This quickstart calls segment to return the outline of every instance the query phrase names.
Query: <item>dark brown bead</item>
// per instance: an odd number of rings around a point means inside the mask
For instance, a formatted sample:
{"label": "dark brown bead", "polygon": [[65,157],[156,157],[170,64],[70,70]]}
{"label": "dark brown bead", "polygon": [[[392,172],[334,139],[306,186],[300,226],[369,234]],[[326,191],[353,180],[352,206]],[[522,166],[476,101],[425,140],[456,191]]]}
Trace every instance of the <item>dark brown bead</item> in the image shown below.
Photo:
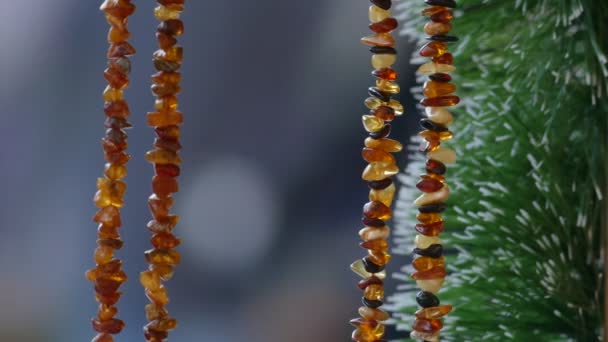
{"label": "dark brown bead", "polygon": [[377,132],[373,132],[369,133],[370,137],[377,139],[385,138],[389,136],[391,131],[391,126],[390,124],[386,124],[381,130]]}
{"label": "dark brown bead", "polygon": [[371,52],[374,54],[390,54],[395,55],[397,54],[397,50],[395,48],[391,47],[374,46],[370,48],[370,52]]}
{"label": "dark brown bead", "polygon": [[105,120],[104,126],[107,128],[120,129],[127,129],[132,127],[132,126],[127,120],[123,118],[111,117],[107,117]]}
{"label": "dark brown bead", "polygon": [[385,121],[390,121],[394,120],[395,116],[395,112],[394,109],[388,106],[380,106],[370,111],[370,114],[375,116]]}
{"label": "dark brown bead", "polygon": [[127,57],[119,57],[117,58],[112,58],[108,60],[108,67],[112,69],[116,69],[119,72],[123,74],[128,75],[131,71],[131,62],[129,58]]}
{"label": "dark brown bead", "polygon": [[437,222],[436,222],[425,224],[420,223],[415,225],[415,230],[421,234],[427,236],[436,236],[440,234],[443,230],[445,226],[445,221],[439,221]]}
{"label": "dark brown bead", "polygon": [[172,249],[180,245],[181,241],[171,233],[166,233],[158,233],[154,235],[151,239],[151,243],[155,248],[160,249]]}
{"label": "dark brown bead", "polygon": [[437,132],[443,132],[448,131],[448,128],[442,125],[438,124],[427,118],[425,119],[421,119],[420,124],[421,127],[425,129]]}
{"label": "dark brown bead", "polygon": [[93,327],[96,331],[101,333],[112,334],[112,335],[120,333],[123,329],[125,325],[123,321],[118,319],[114,318],[106,321],[101,321],[97,319],[92,320]]}
{"label": "dark brown bead", "polygon": [[374,219],[379,219],[385,221],[392,217],[392,210],[387,206],[381,202],[377,201],[372,201],[365,204],[363,210],[364,216]]}
{"label": "dark brown bead", "polygon": [[440,213],[446,210],[447,209],[447,205],[443,203],[440,203],[436,204],[432,204],[424,206],[422,206],[418,208],[419,212],[424,213]]}
{"label": "dark brown bead", "polygon": [[436,82],[442,82],[447,83],[445,82],[450,82],[452,79],[451,75],[444,73],[434,73],[429,76],[429,79]]}
{"label": "dark brown bead", "polygon": [[369,218],[364,216],[362,218],[362,222],[365,226],[376,227],[382,227],[386,225],[387,224],[383,221],[378,219]]}
{"label": "dark brown bead", "polygon": [[126,149],[128,144],[127,141],[127,134],[123,130],[110,128],[106,130],[106,135],[102,140],[104,144],[110,145],[114,147],[116,151],[121,151]]}
{"label": "dark brown bead", "polygon": [[448,95],[446,96],[441,96],[430,98],[423,98],[420,102],[420,104],[426,107],[445,107],[457,105],[460,101],[460,97],[452,95]]}
{"label": "dark brown bead", "polygon": [[377,98],[383,102],[389,102],[391,98],[391,94],[390,93],[386,93],[375,87],[372,87],[368,88],[368,93],[369,95]]}
{"label": "dark brown bead", "polygon": [[121,292],[116,292],[106,295],[102,295],[98,293],[96,294],[96,298],[98,302],[102,303],[102,304],[110,306],[116,304],[120,298],[122,294]]}
{"label": "dark brown bead", "polygon": [[154,142],[154,146],[157,147],[168,150],[178,152],[182,147],[178,139],[166,139],[156,138]]}
{"label": "dark brown bead", "polygon": [[440,64],[444,64],[453,65],[453,55],[450,53],[445,53],[437,57],[433,57],[432,60],[435,63]]}
{"label": "dark brown bead", "polygon": [[183,5],[185,2],[185,0],[157,0],[158,3],[164,6],[175,5]]}
{"label": "dark brown bead", "polygon": [[179,138],[180,134],[180,130],[178,126],[174,125],[170,126],[160,127],[155,128],[155,132],[158,137],[162,139],[172,139]]}
{"label": "dark brown bead", "polygon": [[124,152],[104,152],[104,156],[105,160],[112,164],[122,165],[127,163],[130,159],[132,157],[128,154]]}
{"label": "dark brown bead", "polygon": [[99,239],[98,238],[97,243],[99,246],[105,246],[110,247],[117,250],[122,248],[124,243],[123,242],[122,240],[118,239]]}
{"label": "dark brown bead", "polygon": [[426,163],[426,170],[427,172],[441,175],[445,174],[446,170],[446,166],[441,162],[433,159],[429,159]]}
{"label": "dark brown bead", "polygon": [[443,246],[439,244],[433,244],[425,249],[417,248],[416,247],[413,251],[414,253],[419,255],[434,258],[440,258],[443,254]]}
{"label": "dark brown bead", "polygon": [[104,278],[97,278],[95,282],[95,290],[98,294],[106,296],[115,293],[122,284],[122,282]]}
{"label": "dark brown bead", "polygon": [[178,36],[183,34],[184,30],[184,25],[182,21],[178,19],[172,19],[165,21],[161,22],[159,26],[157,27],[157,31],[168,35],[174,36]]}
{"label": "dark brown bead", "polygon": [[152,184],[153,192],[160,197],[168,197],[171,193],[175,193],[179,191],[179,186],[177,181],[175,178],[156,175],[153,177]]}
{"label": "dark brown bead", "polygon": [[384,265],[378,265],[373,262],[367,257],[366,257],[364,258],[363,259],[363,263],[366,271],[373,274],[381,272],[385,268]]}
{"label": "dark brown bead", "polygon": [[431,41],[448,42],[455,42],[459,40],[459,38],[455,36],[441,35],[435,35],[427,37],[426,38],[426,39]]}
{"label": "dark brown bead", "polygon": [[395,30],[398,26],[398,22],[395,18],[389,17],[379,22],[373,23],[369,25],[370,30],[377,33],[386,33]]}
{"label": "dark brown bead", "polygon": [[375,309],[383,305],[383,302],[379,300],[368,300],[367,298],[363,297],[362,298],[362,302],[364,305],[373,309]]}
{"label": "dark brown bead", "polygon": [[104,110],[105,114],[109,117],[126,118],[130,115],[129,107],[126,101],[122,100],[110,102],[105,102],[104,106]]}
{"label": "dark brown bead", "polygon": [[368,186],[372,189],[377,190],[381,190],[386,188],[393,184],[393,183],[392,179],[388,178],[378,181],[372,181],[368,182]]}
{"label": "dark brown bead", "polygon": [[372,4],[376,6],[385,10],[386,10],[390,9],[392,5],[392,1],[390,0],[370,0]]}
{"label": "dark brown bead", "polygon": [[456,2],[453,0],[425,0],[425,2],[427,5],[436,6],[440,6],[444,7],[455,8],[456,6]]}
{"label": "dark brown bead", "polygon": [[178,165],[170,164],[155,164],[155,173],[160,176],[171,177],[177,177],[179,176],[181,171],[179,166]]}
{"label": "dark brown bead", "polygon": [[174,36],[161,32],[157,32],[156,35],[157,40],[159,44],[159,47],[164,50],[168,50],[169,49],[177,44],[177,40]]}
{"label": "dark brown bead", "polygon": [[430,178],[423,179],[419,181],[416,185],[417,188],[422,191],[427,193],[434,192],[438,191],[439,190],[444,186],[443,183],[429,177]]}
{"label": "dark brown bead", "polygon": [[450,10],[444,10],[432,14],[431,16],[431,20],[435,22],[444,23],[449,23],[453,18],[453,12]]}

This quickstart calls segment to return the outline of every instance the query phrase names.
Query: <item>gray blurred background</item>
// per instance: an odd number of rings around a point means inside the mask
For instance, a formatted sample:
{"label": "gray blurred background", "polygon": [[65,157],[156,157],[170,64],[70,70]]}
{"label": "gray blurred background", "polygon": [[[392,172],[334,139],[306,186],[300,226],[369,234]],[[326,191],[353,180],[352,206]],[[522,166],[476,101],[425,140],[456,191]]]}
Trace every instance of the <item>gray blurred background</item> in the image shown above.
{"label": "gray blurred background", "polygon": [[[368,50],[357,41],[367,30],[367,1],[321,1],[237,0],[233,1],[188,1],[184,17],[186,33],[181,40],[186,49],[182,105],[187,120],[183,130],[183,170],[176,210],[183,218],[176,231],[182,238],[183,263],[169,286],[172,302],[169,309],[181,322],[170,341],[330,342],[347,340],[352,329],[347,322],[356,315],[361,293],[347,265],[365,254],[358,246],[359,214],[368,192],[359,175],[365,166],[359,155],[365,134],[360,122],[367,87],[373,84]],[[5,195],[0,200],[0,269],[0,339],[4,341],[84,342],[93,336],[89,321],[96,309],[91,286],[82,275],[92,264],[97,225],[91,221],[96,178],[102,174],[103,162],[100,140],[104,130],[101,93],[105,86],[104,76],[107,25],[98,7],[101,2],[66,0],[1,0],[0,104],[2,109],[0,171]],[[135,1],[139,11],[131,20],[132,42],[138,50],[127,96],[133,113],[129,152],[134,156],[129,166],[127,201],[123,214],[125,248],[119,254],[131,279],[124,285],[119,316],[129,324],[117,341],[140,341],[146,301],[136,276],[146,267],[142,252],[149,247],[147,200],[153,168],[142,157],[153,141],[153,131],[145,125],[145,113],[154,107],[149,86],[155,40],[154,1]],[[409,114],[394,122],[393,136],[403,141],[416,129],[417,118],[408,90],[413,83],[413,70],[407,65],[411,48],[403,38],[399,41],[402,100]],[[388,272],[397,270],[405,259],[394,258]],[[402,153],[399,164],[403,167],[406,159]],[[392,330],[388,338],[399,337]]]}

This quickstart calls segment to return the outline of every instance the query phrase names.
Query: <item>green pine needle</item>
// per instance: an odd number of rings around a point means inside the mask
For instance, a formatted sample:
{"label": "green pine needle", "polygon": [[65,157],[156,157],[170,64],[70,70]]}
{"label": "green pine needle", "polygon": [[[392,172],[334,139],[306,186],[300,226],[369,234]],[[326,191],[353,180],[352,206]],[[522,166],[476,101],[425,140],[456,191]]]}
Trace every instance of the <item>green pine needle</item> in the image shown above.
{"label": "green pine needle", "polygon": [[[454,305],[455,309],[445,320],[442,341],[599,341],[602,333],[603,305],[603,277],[602,244],[604,240],[606,182],[608,107],[608,0],[461,0],[456,13],[453,33],[462,39],[452,46],[456,65],[455,80],[462,103],[454,112],[456,119],[451,129],[457,136],[446,145],[455,149],[459,156],[458,163],[449,169],[447,179],[452,193],[445,217],[448,224],[443,237],[446,247],[454,250],[447,258],[450,274],[440,295],[442,302]],[[401,180],[406,187],[401,191],[397,211],[396,243],[400,252],[409,253],[413,247],[415,210],[411,203],[418,192],[413,186],[424,169],[422,155],[412,149],[412,160]],[[404,286],[392,297],[399,328],[410,330],[415,309],[415,283],[409,277],[412,268],[405,267],[401,276]],[[425,2],[418,0],[400,4],[402,32],[423,44],[425,19],[420,14]],[[415,57],[412,62],[419,64],[424,60]]]}

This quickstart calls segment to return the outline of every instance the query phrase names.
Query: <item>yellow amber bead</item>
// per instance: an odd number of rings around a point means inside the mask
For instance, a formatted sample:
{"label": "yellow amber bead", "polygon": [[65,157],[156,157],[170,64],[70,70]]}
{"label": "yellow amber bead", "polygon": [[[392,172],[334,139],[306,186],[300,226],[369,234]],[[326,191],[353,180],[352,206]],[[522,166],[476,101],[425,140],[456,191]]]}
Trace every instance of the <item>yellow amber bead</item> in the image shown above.
{"label": "yellow amber bead", "polygon": [[430,120],[434,122],[442,125],[447,126],[451,124],[453,120],[453,116],[446,108],[442,107],[426,107],[425,112],[427,116]]}
{"label": "yellow amber bead", "polygon": [[98,265],[103,265],[108,263],[113,260],[114,255],[114,251],[111,247],[105,246],[100,246],[95,249],[95,260]]}
{"label": "yellow amber bead", "polygon": [[417,206],[423,206],[431,204],[440,203],[446,202],[450,194],[449,189],[446,183],[441,189],[435,192],[424,193],[419,197],[415,200],[414,204]]}
{"label": "yellow amber bead", "polygon": [[385,332],[385,328],[383,324],[379,324],[374,328],[367,326],[361,326],[354,331],[352,337],[353,341],[364,342],[374,342],[382,338]]}
{"label": "yellow amber bead", "polygon": [[161,264],[176,265],[180,263],[181,258],[180,253],[174,250],[167,250],[153,249],[145,252],[145,256],[148,262],[152,264]]}
{"label": "yellow amber bead", "polygon": [[369,194],[369,201],[378,201],[389,207],[391,206],[396,190],[395,184],[393,183],[385,189],[378,190],[372,189]]}
{"label": "yellow amber bead", "polygon": [[438,64],[433,62],[430,62],[423,64],[419,67],[417,71],[422,74],[444,73],[455,71],[456,69],[453,65],[445,64]]}
{"label": "yellow amber bead", "polygon": [[372,115],[363,115],[362,118],[363,125],[366,131],[369,132],[377,132],[381,130],[384,126],[384,120]]}
{"label": "yellow amber bead", "polygon": [[427,319],[439,319],[446,315],[452,311],[452,305],[440,305],[442,306],[437,306],[421,309],[415,312],[416,318]]}
{"label": "yellow amber bead", "polygon": [[104,101],[109,102],[113,102],[124,99],[123,98],[123,90],[113,88],[108,85],[105,89],[103,93],[103,97]]}
{"label": "yellow amber bead", "polygon": [[376,82],[376,87],[380,89],[381,91],[393,94],[396,94],[400,92],[400,86],[395,82],[382,79],[378,79]]}
{"label": "yellow amber bead", "polygon": [[155,8],[154,13],[155,17],[160,21],[165,21],[175,19],[179,19],[180,17],[180,11],[175,10],[162,5]]}
{"label": "yellow amber bead", "polygon": [[359,231],[359,235],[363,241],[377,240],[380,239],[386,240],[390,235],[390,231],[389,227],[385,226],[381,227],[365,227],[363,228]]}
{"label": "yellow amber bead", "polygon": [[398,101],[392,98],[388,104],[389,108],[390,107],[394,110],[395,114],[395,115],[399,116],[403,115],[404,111],[404,108],[402,104]]}
{"label": "yellow amber bead", "polygon": [[149,271],[145,271],[140,274],[140,282],[144,288],[153,291],[159,290],[162,285],[160,276],[155,272],[151,271],[147,270]]}
{"label": "yellow amber bead", "polygon": [[384,151],[393,153],[396,152],[400,152],[403,148],[402,144],[398,141],[386,138],[376,139],[369,137],[365,139],[365,146],[371,148],[384,150]]}
{"label": "yellow amber bead", "polygon": [[396,62],[397,58],[398,57],[394,54],[374,54],[373,56],[372,54],[371,62],[374,69],[379,69],[386,68],[391,66]]}
{"label": "yellow amber bead", "polygon": [[161,287],[160,289],[154,291],[148,290],[145,291],[146,295],[150,301],[163,306],[168,304],[169,302],[169,297],[167,291],[165,287]]}
{"label": "yellow amber bead", "polygon": [[383,103],[382,101],[375,97],[367,97],[365,101],[365,106],[371,110],[375,109],[381,106]]}
{"label": "yellow amber bead", "polygon": [[387,18],[388,18],[392,15],[391,14],[390,10],[385,10],[374,5],[369,6],[369,18],[370,22],[375,23],[380,22]]}
{"label": "yellow amber bead", "polygon": [[439,213],[419,213],[417,216],[417,220],[421,223],[425,224],[438,222],[442,220],[442,215]]}
{"label": "yellow amber bead", "polygon": [[109,306],[101,304],[98,311],[98,316],[101,321],[106,321],[111,319],[118,313],[118,309],[114,306]]}
{"label": "yellow amber bead", "polygon": [[454,164],[456,161],[456,154],[454,150],[448,148],[442,147],[440,147],[440,148],[434,151],[428,153],[428,157],[435,160],[442,162],[444,164]]}
{"label": "yellow amber bead", "polygon": [[146,153],[145,157],[149,162],[159,164],[174,164],[179,165],[182,161],[180,156],[176,154],[177,153],[172,151],[161,149],[155,149]]}
{"label": "yellow amber bead", "polygon": [[105,173],[104,171],[105,176],[112,180],[118,180],[123,178],[126,177],[127,173],[127,167],[124,165],[120,165],[108,163],[105,166]]}
{"label": "yellow amber bead", "polygon": [[389,319],[390,315],[386,311],[379,309],[375,309],[363,306],[359,308],[358,312],[361,317],[368,320],[379,321],[385,321]]}
{"label": "yellow amber bead", "polygon": [[424,291],[429,292],[436,294],[442,287],[445,279],[443,278],[436,278],[434,279],[418,280],[416,281],[417,285],[420,289]]}
{"label": "yellow amber bead", "polygon": [[162,280],[167,281],[171,279],[174,273],[174,268],[172,265],[166,264],[152,264],[151,266],[150,264],[150,269],[155,272],[160,276]]}
{"label": "yellow amber bead", "polygon": [[384,298],[384,290],[383,285],[378,284],[374,284],[366,287],[364,293],[364,297],[368,299],[369,300],[383,300]]}
{"label": "yellow amber bead", "polygon": [[368,256],[370,260],[374,263],[378,265],[384,265],[388,264],[388,263],[392,257],[388,252],[384,251],[378,251],[368,250]]}
{"label": "yellow amber bead", "polygon": [[360,259],[350,265],[351,270],[356,274],[365,279],[370,278],[368,277],[374,276],[382,280],[386,278],[386,270],[384,270],[378,273],[373,273],[375,274],[370,273],[365,270],[365,266],[362,260]]}
{"label": "yellow amber bead", "polygon": [[368,165],[363,172],[362,179],[368,181],[375,181],[382,180],[397,174],[399,172],[399,168],[395,164],[391,163],[383,162],[373,162]]}
{"label": "yellow amber bead", "polygon": [[442,240],[436,236],[427,236],[419,234],[415,236],[415,243],[416,247],[421,249],[425,249],[432,245],[437,244],[443,244]]}
{"label": "yellow amber bead", "polygon": [[428,271],[434,268],[444,268],[446,263],[444,257],[437,258],[425,257],[419,257],[412,262],[413,266],[417,271],[422,272]]}

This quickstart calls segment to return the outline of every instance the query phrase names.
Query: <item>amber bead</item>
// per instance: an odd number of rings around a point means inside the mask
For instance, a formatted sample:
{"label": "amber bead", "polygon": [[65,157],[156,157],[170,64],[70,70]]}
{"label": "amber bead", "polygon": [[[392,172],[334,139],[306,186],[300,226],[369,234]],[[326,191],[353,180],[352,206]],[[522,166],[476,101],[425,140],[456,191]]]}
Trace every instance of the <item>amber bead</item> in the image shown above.
{"label": "amber bead", "polygon": [[371,250],[378,251],[386,252],[388,249],[388,242],[384,239],[377,239],[375,240],[371,240],[360,243],[360,247]]}
{"label": "amber bead", "polygon": [[424,109],[428,118],[432,121],[443,126],[447,126],[451,124],[453,120],[453,116],[446,108],[440,107],[428,107]]}
{"label": "amber bead", "polygon": [[368,147],[362,149],[362,156],[364,160],[370,163],[375,162],[384,162],[393,164],[396,163],[395,157],[393,155],[382,150],[367,148]]}
{"label": "amber bead", "polygon": [[176,265],[180,263],[181,258],[180,253],[174,250],[168,250],[152,249],[154,250],[149,250],[144,253],[147,261],[152,264],[161,264]]}
{"label": "amber bead", "polygon": [[173,197],[168,197],[160,198],[154,194],[149,197],[148,202],[149,208],[154,218],[161,219],[169,216],[169,211],[173,204]]}
{"label": "amber bead", "polygon": [[371,115],[363,115],[362,118],[363,125],[366,131],[371,133],[372,132],[377,132],[381,130],[384,126],[384,120],[381,119]]}
{"label": "amber bead", "polygon": [[376,82],[376,88],[385,93],[391,94],[392,95],[396,94],[400,92],[400,87],[396,82],[384,80],[385,79],[378,79]]}
{"label": "amber bead", "polygon": [[177,322],[175,319],[167,318],[162,318],[164,319],[160,319],[154,320],[147,325],[146,326],[147,329],[157,331],[167,331],[175,329],[177,326]]}
{"label": "amber bead", "polygon": [[365,138],[365,146],[370,148],[374,148],[383,150],[387,152],[400,152],[403,148],[402,144],[398,141],[386,138],[381,139]]}
{"label": "amber bead", "polygon": [[365,289],[364,293],[364,297],[370,300],[383,300],[384,298],[384,289],[382,285],[370,285]]}
{"label": "amber bead", "polygon": [[447,95],[456,91],[456,87],[454,84],[450,83],[430,81],[426,81],[423,86],[423,93],[425,97],[432,98],[438,97],[440,96]]}
{"label": "amber bead", "polygon": [[102,295],[98,293],[96,293],[96,300],[101,303],[105,305],[113,305],[117,303],[121,296],[123,294],[119,292],[116,292],[111,294],[106,295]]}
{"label": "amber bead", "polygon": [[151,243],[155,248],[160,249],[171,249],[177,247],[181,243],[180,238],[175,237],[172,233],[159,233],[154,235],[151,239]]}
{"label": "amber bead", "polygon": [[149,266],[151,270],[159,274],[162,280],[167,281],[171,279],[174,273],[174,266],[169,264],[153,264]]}
{"label": "amber bead", "polygon": [[162,285],[160,276],[155,272],[149,271],[145,271],[140,274],[140,282],[144,288],[153,291],[160,289]]}
{"label": "amber bead", "polygon": [[108,334],[101,333],[96,336],[95,336],[91,342],[114,342],[114,338],[109,334]]}
{"label": "amber bead", "polygon": [[443,187],[443,183],[431,178],[427,178],[419,181],[416,185],[416,187],[420,190],[424,192],[433,192],[437,191]]}
{"label": "amber bead", "polygon": [[110,238],[112,239],[116,239],[120,238],[120,233],[119,235],[118,227],[109,226],[102,224],[101,223],[98,227],[98,234],[99,238],[106,239]]}
{"label": "amber bead", "polygon": [[351,270],[362,278],[365,279],[374,276],[380,279],[382,279],[386,278],[386,271],[384,270],[378,273],[374,274],[373,275],[365,270],[365,267],[362,260],[357,260],[350,266]]}
{"label": "amber bead", "polygon": [[359,237],[360,235],[361,239],[365,241],[369,240],[382,239],[386,239],[389,237],[390,233],[390,229],[386,226],[381,226],[383,227],[366,227],[362,228],[359,232]]}
{"label": "amber bead", "polygon": [[436,236],[440,234],[443,230],[445,226],[445,222],[444,221],[441,221],[437,222],[424,224],[420,223],[416,224],[415,228],[418,233],[428,236]]}
{"label": "amber bead", "polygon": [[440,304],[440,300],[433,293],[422,291],[421,291],[417,293],[416,298],[417,303],[424,308],[432,307],[441,305]]}
{"label": "amber bead", "polygon": [[370,218],[379,219],[385,221],[392,217],[392,210],[387,206],[381,202],[377,201],[373,201],[365,204],[363,210],[365,216]]}
{"label": "amber bead", "polygon": [[443,325],[441,321],[437,319],[429,319],[431,320],[423,319],[416,319],[416,320],[413,326],[413,329],[417,331],[428,333],[433,333],[438,331],[442,329]]}
{"label": "amber bead", "polygon": [[429,151],[428,157],[439,161],[443,163],[444,164],[452,164],[456,162],[456,152],[453,150],[448,148],[442,147],[434,151],[430,152]]}
{"label": "amber bead", "polygon": [[371,132],[370,131],[369,136],[374,139],[379,139],[388,137],[390,135],[391,131],[392,128],[390,124],[385,124],[382,129],[376,132]]}
{"label": "amber bead", "polygon": [[134,4],[129,1],[125,0],[105,0],[100,7],[100,10],[112,16],[120,18],[125,18],[133,14],[136,8]]}
{"label": "amber bead", "polygon": [[441,42],[433,41],[426,44],[420,49],[419,54],[423,57],[436,57],[441,55],[447,52],[448,47],[446,43]]}
{"label": "amber bead", "polygon": [[391,14],[390,10],[385,10],[377,6],[373,5],[369,7],[369,18],[370,22],[375,23],[380,22],[391,16]]}
{"label": "amber bead", "polygon": [[419,207],[418,210],[422,213],[440,213],[444,211],[447,209],[447,205],[442,203],[437,203],[439,204],[433,204]]}
{"label": "amber bead", "polygon": [[392,81],[396,80],[398,76],[397,72],[393,69],[389,67],[385,68],[379,69],[372,71],[372,75],[379,78],[384,79],[391,81]]}
{"label": "amber bead", "polygon": [[[162,306],[157,305],[153,303],[152,303],[145,305],[146,316],[147,320],[151,321],[156,319],[163,318],[168,316],[168,313],[166,309]],[[149,287],[143,286],[147,289]]]}
{"label": "amber bead", "polygon": [[449,82],[453,79],[452,78],[449,74],[441,73],[435,73],[437,74],[433,74],[429,75],[429,79],[436,82]]}
{"label": "amber bead", "polygon": [[392,47],[396,45],[396,42],[394,38],[391,34],[387,33],[378,33],[376,34],[364,37],[361,40],[362,43],[367,45],[374,46],[379,46]]}
{"label": "amber bead", "polygon": [[372,87],[368,88],[368,93],[369,95],[377,98],[382,102],[384,103],[389,102],[392,94],[388,92],[383,91],[376,87]]}
{"label": "amber bead", "polygon": [[368,256],[369,260],[376,264],[381,266],[385,266],[391,260],[391,256],[389,253],[382,251],[378,251],[368,250]]}
{"label": "amber bead", "polygon": [[395,112],[394,109],[388,106],[380,106],[370,111],[370,115],[371,114],[385,121],[390,121],[394,120],[395,116]]}
{"label": "amber bead", "polygon": [[444,10],[436,13],[435,13],[430,17],[433,22],[444,23],[448,23],[454,18],[453,13],[451,10]]}
{"label": "amber bead", "polygon": [[370,201],[377,201],[381,202],[389,208],[393,200],[396,190],[396,188],[394,184],[390,184],[392,185],[384,189],[378,190],[371,190],[369,194],[369,197]]}
{"label": "amber bead", "polygon": [[166,288],[162,287],[157,290],[152,290],[146,289],[145,292],[146,295],[150,301],[163,306],[169,303],[169,298],[167,293]]}
{"label": "amber bead", "polygon": [[166,197],[170,195],[179,191],[179,184],[175,178],[155,175],[152,181],[152,186],[153,192],[162,198]]}
{"label": "amber bead", "polygon": [[389,178],[385,179],[376,181],[372,181],[368,182],[368,185],[370,189],[377,190],[381,190],[386,188],[393,184],[393,183],[392,179]]}
{"label": "amber bead", "polygon": [[127,41],[123,41],[121,42],[113,43],[111,44],[107,53],[107,57],[110,58],[122,57],[132,55],[134,55],[136,52],[135,48],[128,42]]}
{"label": "amber bead", "polygon": [[178,36],[183,34],[184,32],[184,25],[182,21],[178,19],[172,19],[170,20],[162,21],[157,28],[157,31],[171,36]]}
{"label": "amber bead", "polygon": [[130,114],[129,106],[126,101],[122,100],[116,100],[118,101],[106,102],[104,105],[104,110],[105,114],[109,117],[123,118],[127,118]]}
{"label": "amber bead", "polygon": [[123,73],[120,72],[115,69],[111,68],[109,68],[104,71],[104,77],[112,88],[120,89],[124,89],[129,84],[129,80],[127,76]]}
{"label": "amber bead", "polygon": [[159,127],[155,128],[155,131],[158,137],[162,139],[175,139],[180,137],[180,130],[178,126],[168,126],[164,127]]}
{"label": "amber bead", "polygon": [[181,158],[176,152],[167,150],[159,149],[155,149],[146,153],[145,157],[149,162],[157,164],[174,164],[178,165],[181,164]]}
{"label": "amber bead", "polygon": [[442,175],[445,174],[445,173],[447,169],[445,165],[439,161],[431,159],[428,159],[426,163],[426,171],[430,173],[434,173]]}
{"label": "amber bead", "polygon": [[445,268],[445,261],[444,257],[437,258],[425,257],[419,257],[412,262],[413,266],[417,271],[424,272],[428,271],[435,268]]}
{"label": "amber bead", "polygon": [[369,277],[369,278],[359,281],[358,286],[361,290],[365,290],[368,286],[373,285],[383,285],[384,281],[374,276]]}
{"label": "amber bead", "polygon": [[425,2],[427,5],[436,6],[440,6],[444,7],[455,8],[456,7],[456,3],[455,0],[425,0]]}
{"label": "amber bead", "polygon": [[414,330],[412,330],[410,334],[410,338],[416,340],[421,340],[425,342],[439,342],[440,335],[440,331],[433,333],[427,333],[421,332]]}
{"label": "amber bead", "polygon": [[128,40],[131,36],[130,32],[126,29],[121,28],[113,26],[109,29],[108,36],[107,38],[109,43],[116,43]]}
{"label": "amber bead", "polygon": [[412,274],[412,278],[418,280],[424,280],[431,279],[444,278],[448,274],[447,273],[444,267],[438,267],[423,271],[418,271]]}
{"label": "amber bead", "polygon": [[97,332],[109,334],[117,334],[121,332],[125,325],[123,321],[118,319],[111,319],[106,321],[102,321],[95,319],[92,322],[93,327]]}
{"label": "amber bead", "polygon": [[423,256],[427,256],[433,258],[438,258],[442,256],[443,254],[443,246],[439,244],[433,244],[425,248],[415,248],[413,253]]}
{"label": "amber bead", "polygon": [[442,217],[440,213],[418,213],[417,215],[417,219],[420,223],[425,224],[433,223],[438,222],[442,220]]}
{"label": "amber bead", "polygon": [[441,305],[443,306],[438,306],[426,308],[418,310],[415,314],[416,318],[425,319],[439,319],[444,316],[448,314],[452,310],[452,306],[450,305]]}
{"label": "amber bead", "polygon": [[433,57],[432,60],[433,62],[437,64],[452,65],[453,63],[453,55],[450,53],[446,53],[442,55],[437,57]]}
{"label": "amber bead", "polygon": [[456,69],[453,65],[445,64],[440,64],[432,62],[422,64],[418,69],[417,72],[424,74],[445,73],[455,71]]}
{"label": "amber bead", "polygon": [[398,27],[398,22],[395,18],[389,17],[381,21],[372,23],[369,25],[369,29],[377,33],[386,33],[390,32],[394,30]]}
{"label": "amber bead", "polygon": [[116,226],[121,226],[121,220],[120,216],[119,209],[113,206],[108,206],[101,209],[94,215],[93,220],[96,222],[111,226],[118,227]]}
{"label": "amber bead", "polygon": [[179,216],[175,215],[171,215],[160,219],[152,220],[148,222],[147,227],[149,230],[155,233],[162,232],[169,232],[176,226],[179,221]]}
{"label": "amber bead", "polygon": [[386,311],[379,309],[374,309],[367,307],[364,306],[359,308],[358,312],[361,317],[368,320],[379,321],[385,321],[389,319],[390,315]]}
{"label": "amber bead", "polygon": [[362,175],[362,179],[368,181],[378,181],[397,174],[399,171],[398,167],[394,163],[382,162],[372,162],[364,170]]}
{"label": "amber bead", "polygon": [[436,97],[430,98],[425,98],[420,101],[421,105],[425,106],[438,107],[452,106],[456,105],[460,102],[460,98],[457,96],[440,96]]}

